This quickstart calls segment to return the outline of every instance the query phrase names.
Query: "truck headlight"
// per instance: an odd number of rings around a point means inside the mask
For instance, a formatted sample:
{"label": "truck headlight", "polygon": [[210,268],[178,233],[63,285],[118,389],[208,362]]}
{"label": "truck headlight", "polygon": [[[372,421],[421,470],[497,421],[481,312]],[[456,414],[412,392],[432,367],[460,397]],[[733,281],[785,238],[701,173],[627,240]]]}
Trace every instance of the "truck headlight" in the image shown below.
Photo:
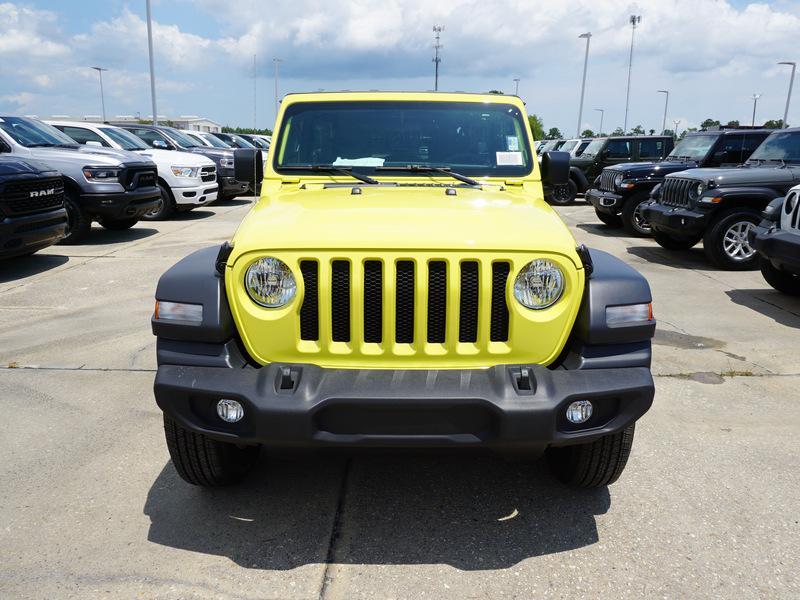
{"label": "truck headlight", "polygon": [[695,191],[695,197],[699,197],[703,194],[706,189],[706,188],[705,184],[701,182],[702,183],[698,183],[694,191]]}
{"label": "truck headlight", "polygon": [[787,215],[791,214],[794,210],[797,205],[798,199],[798,193],[791,193],[786,197],[784,209]]}
{"label": "truck headlight", "polygon": [[269,308],[276,308],[286,305],[296,296],[296,281],[289,267],[282,261],[273,257],[264,257],[249,266],[245,275],[245,286],[249,295],[253,301],[262,306]]}
{"label": "truck headlight", "polygon": [[524,266],[518,274],[514,283],[514,295],[518,302],[529,309],[543,309],[551,306],[557,302],[564,290],[564,275],[560,268],[552,261],[545,259],[537,259]]}
{"label": "truck headlight", "polygon": [[188,178],[192,178],[196,177],[199,171],[199,167],[193,167],[171,166],[171,169],[174,176],[179,177]]}
{"label": "truck headlight", "polygon": [[122,169],[121,168],[107,167],[84,167],[83,170],[84,177],[90,182],[104,183],[117,182],[120,173]]}
{"label": "truck headlight", "polygon": [[234,167],[234,159],[232,158],[221,158],[220,161],[220,167],[223,168],[228,168],[233,169]]}
{"label": "truck headlight", "polygon": [[621,186],[624,179],[624,173],[620,173],[615,176],[614,181],[614,186],[618,188]]}

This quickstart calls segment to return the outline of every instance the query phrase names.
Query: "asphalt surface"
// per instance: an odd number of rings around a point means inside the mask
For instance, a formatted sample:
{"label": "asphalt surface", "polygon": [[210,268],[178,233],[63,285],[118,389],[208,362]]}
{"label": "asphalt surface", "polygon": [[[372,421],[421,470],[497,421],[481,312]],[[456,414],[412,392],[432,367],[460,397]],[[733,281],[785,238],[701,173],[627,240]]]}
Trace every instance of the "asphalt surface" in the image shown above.
{"label": "asphalt surface", "polygon": [[727,273],[708,267],[700,250],[669,254],[650,240],[628,238],[599,224],[586,204],[559,209],[581,242],[616,254],[646,274],[653,289],[659,326],[653,355],[657,389],[654,407],[638,424],[633,454],[619,483],[591,492],[569,490],[553,480],[541,465],[480,456],[290,456],[266,458],[243,484],[226,490],[199,490],[180,481],[167,456],[158,410],[151,395],[156,355],[148,324],[158,275],[190,251],[227,240],[248,208],[249,200],[241,199],[195,211],[170,222],[138,225],[128,232],[107,232],[96,226],[86,245],[50,248],[33,257],[0,264],[0,466],[0,598],[115,597],[329,599],[686,597],[793,598],[800,596],[800,478],[796,467],[800,449],[800,302],[771,290],[757,272]]}

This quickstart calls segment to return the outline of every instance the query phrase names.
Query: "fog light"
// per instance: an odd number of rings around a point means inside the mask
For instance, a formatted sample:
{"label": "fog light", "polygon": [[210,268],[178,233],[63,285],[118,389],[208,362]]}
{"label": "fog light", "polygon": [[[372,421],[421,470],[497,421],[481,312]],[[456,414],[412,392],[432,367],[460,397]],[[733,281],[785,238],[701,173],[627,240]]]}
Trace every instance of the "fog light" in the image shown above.
{"label": "fog light", "polygon": [[592,403],[587,400],[580,400],[571,403],[568,407],[566,413],[566,417],[571,423],[578,424],[584,423],[590,419],[592,415],[593,409]]}
{"label": "fog light", "polygon": [[217,414],[224,422],[233,423],[240,421],[244,415],[244,410],[241,404],[237,401],[230,399],[221,399],[217,404]]}

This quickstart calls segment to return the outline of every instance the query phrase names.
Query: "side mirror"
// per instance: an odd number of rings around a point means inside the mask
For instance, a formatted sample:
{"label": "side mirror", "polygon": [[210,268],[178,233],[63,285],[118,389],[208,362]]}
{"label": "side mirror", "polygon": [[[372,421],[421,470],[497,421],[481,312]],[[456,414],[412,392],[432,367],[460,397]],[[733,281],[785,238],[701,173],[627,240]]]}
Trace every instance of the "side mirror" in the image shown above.
{"label": "side mirror", "polygon": [[100,142],[92,140],[88,140],[90,141],[86,141],[85,144],[87,146],[98,147],[102,147],[102,145]]}
{"label": "side mirror", "polygon": [[234,150],[234,176],[235,180],[249,183],[252,189],[256,190],[256,184],[260,184],[263,178],[264,162],[261,150],[257,149],[243,148]]}
{"label": "side mirror", "polygon": [[156,149],[159,149],[168,150],[173,148],[166,142],[162,140],[153,140],[152,143],[152,147]]}
{"label": "side mirror", "polygon": [[541,175],[542,183],[553,186],[560,185],[564,185],[569,182],[570,164],[570,154],[566,152],[553,151],[555,152],[546,152],[542,155],[541,170]]}

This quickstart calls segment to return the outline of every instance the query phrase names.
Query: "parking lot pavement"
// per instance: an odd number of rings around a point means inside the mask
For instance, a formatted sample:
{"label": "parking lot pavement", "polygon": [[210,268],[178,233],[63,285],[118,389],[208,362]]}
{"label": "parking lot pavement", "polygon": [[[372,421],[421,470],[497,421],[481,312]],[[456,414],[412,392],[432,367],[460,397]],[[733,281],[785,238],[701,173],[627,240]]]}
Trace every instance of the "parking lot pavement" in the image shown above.
{"label": "parking lot pavement", "polygon": [[127,232],[94,231],[88,245],[51,248],[34,257],[0,265],[0,406],[6,409],[0,449],[0,597],[59,597],[388,598],[677,597],[798,597],[800,593],[800,480],[797,476],[800,370],[797,353],[800,330],[800,302],[772,291],[757,272],[727,273],[707,267],[700,248],[683,254],[667,253],[649,240],[627,238],[596,223],[592,209],[582,204],[559,209],[580,241],[622,257],[650,278],[659,324],[654,354],[657,394],[653,409],[639,422],[633,454],[622,480],[608,488],[589,492],[571,491],[554,482],[541,465],[483,456],[283,456],[266,459],[244,484],[228,490],[200,490],[181,482],[169,462],[152,393],[155,345],[148,326],[156,280],[163,270],[192,250],[228,239],[249,205],[246,199],[203,208],[172,222],[139,225]]}

